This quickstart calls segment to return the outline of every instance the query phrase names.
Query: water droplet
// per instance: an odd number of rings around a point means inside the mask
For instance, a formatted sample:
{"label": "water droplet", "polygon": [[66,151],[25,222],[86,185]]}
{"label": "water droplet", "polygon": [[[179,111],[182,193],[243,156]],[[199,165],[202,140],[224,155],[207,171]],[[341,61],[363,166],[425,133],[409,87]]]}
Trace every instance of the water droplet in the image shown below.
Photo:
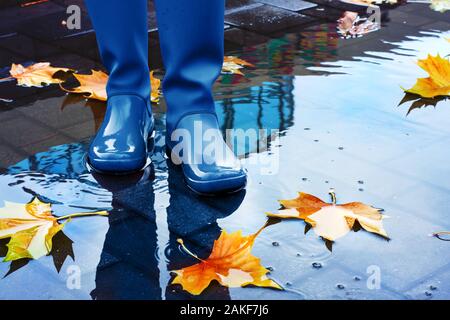
{"label": "water droplet", "polygon": [[336,287],[341,290],[345,289],[345,286],[342,284],[337,284]]}
{"label": "water droplet", "polygon": [[319,262],[313,262],[312,265],[313,268],[318,269],[322,268],[322,264]]}
{"label": "water droplet", "polygon": [[274,241],[273,243],[272,241],[272,245],[276,247],[278,247],[280,245],[279,242]]}

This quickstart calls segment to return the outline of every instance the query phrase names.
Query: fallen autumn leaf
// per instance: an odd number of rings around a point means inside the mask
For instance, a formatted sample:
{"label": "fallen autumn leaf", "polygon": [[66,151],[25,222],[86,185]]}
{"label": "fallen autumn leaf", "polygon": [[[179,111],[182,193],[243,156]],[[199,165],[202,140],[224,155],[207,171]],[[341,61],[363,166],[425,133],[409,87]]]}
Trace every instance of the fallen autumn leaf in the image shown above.
{"label": "fallen autumn leaf", "polygon": [[251,254],[255,239],[259,234],[268,224],[267,224],[254,234],[244,237],[240,231],[228,233],[224,229],[219,238],[215,240],[211,254],[206,260],[201,259],[187,249],[180,238],[179,242],[186,252],[201,262],[183,269],[174,271],[176,275],[172,283],[181,285],[183,289],[194,295],[198,295],[204,291],[209,285],[214,280],[227,287],[240,287],[248,285],[253,285],[263,287],[269,287],[278,289],[282,289],[281,286],[266,276],[269,270],[262,266],[259,259]]}
{"label": "fallen autumn leaf", "polygon": [[290,200],[281,200],[279,201],[283,208],[276,213],[267,213],[267,216],[276,218],[287,219],[300,219],[311,225],[316,234],[329,241],[333,241],[345,235],[354,228],[357,221],[363,229],[382,236],[388,238],[382,224],[383,216],[380,209],[375,208],[359,202],[353,202],[340,205],[336,204],[336,198],[333,190],[329,192],[332,197],[332,203],[327,203],[316,197],[306,193],[300,192],[297,198]]}
{"label": "fallen autumn leaf", "polygon": [[62,230],[65,224],[60,224],[59,221],[82,216],[97,215],[107,215],[106,211],[78,213],[60,217],[56,217],[52,215],[51,204],[42,202],[36,196],[29,204],[21,204],[5,201],[5,206],[0,209],[0,239],[11,238],[7,245],[8,251],[3,261],[11,261],[26,258],[37,259],[50,253],[52,249],[52,239],[58,232]]}

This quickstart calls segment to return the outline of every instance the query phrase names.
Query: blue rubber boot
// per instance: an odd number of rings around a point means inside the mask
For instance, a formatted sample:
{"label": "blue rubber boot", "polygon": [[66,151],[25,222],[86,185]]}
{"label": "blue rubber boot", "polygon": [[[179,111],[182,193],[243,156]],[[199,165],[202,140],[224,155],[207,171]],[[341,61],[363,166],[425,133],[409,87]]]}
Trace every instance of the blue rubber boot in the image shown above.
{"label": "blue rubber boot", "polygon": [[99,49],[102,61],[109,74],[107,89],[108,100],[106,113],[103,122],[91,144],[88,153],[89,164],[97,171],[106,173],[121,174],[140,170],[145,166],[150,152],[148,141],[153,131],[154,123],[151,111],[150,96],[150,78],[148,64],[148,47],[147,0],[133,0],[132,2],[120,0],[85,0],[89,15],[95,30]]}
{"label": "blue rubber boot", "polygon": [[155,0],[161,48],[166,72],[163,84],[163,90],[168,109],[166,119],[166,143],[169,155],[174,162],[181,164],[187,184],[192,190],[202,194],[212,194],[236,191],[246,187],[246,174],[231,150],[224,142],[219,127],[211,88],[221,71],[224,53],[224,0]]}

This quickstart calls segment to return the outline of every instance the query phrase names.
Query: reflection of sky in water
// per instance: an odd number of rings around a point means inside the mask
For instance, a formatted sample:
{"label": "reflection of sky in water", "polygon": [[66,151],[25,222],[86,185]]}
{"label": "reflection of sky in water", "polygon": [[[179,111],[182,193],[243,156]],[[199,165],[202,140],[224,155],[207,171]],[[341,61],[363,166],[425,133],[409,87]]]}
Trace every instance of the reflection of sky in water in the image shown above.
{"label": "reflection of sky in water", "polygon": [[[157,222],[153,225],[144,223],[142,242],[149,241],[142,258],[154,274],[157,294],[154,298],[183,296],[166,286],[170,279],[169,271],[187,258],[177,248],[175,240],[181,235],[186,238],[193,237],[191,248],[200,251],[210,244],[219,226],[228,230],[242,229],[244,233],[252,233],[264,224],[265,212],[278,209],[277,199],[290,198],[301,190],[327,199],[328,187],[336,187],[339,202],[358,200],[385,208],[392,218],[386,221],[386,228],[394,241],[387,243],[366,233],[349,234],[337,243],[332,255],[311,231],[304,237],[304,224],[298,221],[286,222],[266,229],[256,243],[254,252],[266,265],[275,268],[272,277],[283,284],[290,283],[285,292],[260,289],[234,289],[218,295],[223,298],[288,299],[315,298],[404,298],[402,290],[409,281],[448,263],[442,253],[446,244],[423,236],[435,230],[450,227],[443,219],[444,205],[436,203],[428,215],[414,213],[421,203],[411,203],[407,193],[413,188],[420,187],[425,195],[445,189],[442,172],[449,172],[446,166],[422,167],[413,165],[409,168],[414,174],[403,172],[396,160],[442,142],[447,142],[450,114],[448,102],[441,102],[435,111],[430,108],[415,111],[405,118],[407,106],[396,108],[404,93],[399,86],[410,87],[423,73],[415,63],[417,59],[439,52],[444,56],[443,48],[450,48],[444,39],[450,34],[423,34],[390,44],[391,52],[366,51],[355,57],[340,57],[339,40],[330,38],[330,25],[320,25],[309,31],[272,40],[266,45],[247,48],[235,54],[255,64],[256,69],[244,69],[245,78],[224,76],[215,88],[219,119],[222,128],[259,129],[279,129],[283,134],[267,151],[248,155],[249,185],[244,199],[228,200],[201,200],[188,194],[177,171],[169,171],[164,161],[162,133],[158,135],[155,162],[155,178],[116,190],[113,185],[101,182],[84,168],[83,160],[87,142],[61,145],[31,156],[10,167],[0,178],[2,200],[27,203],[34,194],[54,204],[55,214],[62,215],[85,209],[112,209],[115,216],[143,207],[145,212]],[[81,267],[83,274],[82,291],[69,291],[65,289],[66,272],[56,273],[49,256],[35,261],[0,281],[1,297],[82,298],[88,299],[100,278],[101,268],[118,263],[116,256],[105,254],[105,249],[117,240],[117,226],[137,230],[134,219],[148,219],[134,216],[129,223],[117,223],[101,217],[81,219],[68,223],[64,232],[74,241],[75,263]],[[376,263],[386,270],[386,287],[376,292],[369,292],[362,281],[357,283],[350,280],[356,275],[364,278],[366,266]],[[269,175],[261,175],[261,163],[276,163],[279,171]],[[433,263],[413,270],[418,256]],[[26,285],[40,283],[41,292],[21,290]],[[347,290],[336,291],[336,282],[345,282]],[[5,274],[9,266],[4,263],[0,265],[0,274]],[[325,266],[319,270],[311,268],[315,261]],[[192,237],[189,232],[195,223],[199,228]],[[137,252],[132,242],[128,246],[132,256]],[[157,116],[157,126],[163,129],[162,116]],[[246,150],[255,150],[253,141],[246,145]],[[281,243],[277,248],[271,244],[275,241]],[[356,184],[362,179],[365,185]]]}

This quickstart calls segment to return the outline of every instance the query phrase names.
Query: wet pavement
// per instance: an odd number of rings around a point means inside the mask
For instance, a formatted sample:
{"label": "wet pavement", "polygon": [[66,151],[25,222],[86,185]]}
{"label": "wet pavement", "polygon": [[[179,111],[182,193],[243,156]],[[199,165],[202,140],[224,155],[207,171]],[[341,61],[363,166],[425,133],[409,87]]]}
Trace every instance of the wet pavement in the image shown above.
{"label": "wet pavement", "polygon": [[[153,165],[142,172],[124,177],[108,177],[90,173],[84,165],[85,150],[104,114],[104,104],[64,93],[56,86],[41,88],[23,88],[10,81],[0,83],[0,135],[0,201],[27,203],[35,196],[52,204],[57,216],[81,211],[109,210],[109,217],[91,217],[71,221],[55,239],[51,255],[37,260],[0,263],[0,299],[427,299],[450,299],[450,243],[431,236],[436,231],[449,230],[450,184],[449,180],[450,100],[437,101],[436,106],[416,109],[407,114],[412,101],[399,105],[405,95],[401,87],[411,87],[418,77],[425,76],[415,61],[430,54],[450,55],[450,13],[433,12],[426,4],[408,4],[384,10],[381,29],[359,38],[341,39],[336,31],[336,20],[346,8],[344,4],[326,0],[296,1],[239,1],[227,2],[225,35],[226,54],[236,56],[254,64],[255,68],[242,69],[244,76],[224,74],[216,82],[215,95],[220,123],[224,131],[231,128],[279,130],[280,134],[264,150],[251,143],[239,154],[249,173],[249,185],[244,192],[218,198],[197,197],[184,185],[180,171],[165,159],[164,142],[165,102],[155,105],[157,133]],[[389,218],[384,223],[390,242],[364,231],[352,232],[335,242],[330,252],[312,230],[306,233],[303,221],[286,221],[269,227],[258,237],[253,252],[271,272],[270,277],[285,287],[283,291],[260,288],[225,288],[215,283],[197,298],[171,283],[171,271],[197,262],[180,250],[176,239],[182,238],[190,250],[205,258],[222,230],[255,233],[266,221],[265,212],[278,210],[278,199],[290,199],[301,190],[326,200],[329,188],[335,188],[339,203],[359,201],[384,209]],[[49,61],[56,66],[72,67],[82,71],[100,67],[94,37],[87,16],[82,31],[69,35],[67,29],[51,27],[65,16],[65,6],[82,1],[57,0],[20,8],[8,1],[0,11],[0,77],[6,77],[10,64]],[[153,12],[149,10],[150,66],[163,76]],[[81,272],[80,289],[71,289],[70,282],[75,269]],[[379,289],[369,285],[373,270],[379,270],[381,277]],[[1,240],[0,257],[6,254],[6,242]],[[15,24],[7,23],[6,17],[14,18]]]}

